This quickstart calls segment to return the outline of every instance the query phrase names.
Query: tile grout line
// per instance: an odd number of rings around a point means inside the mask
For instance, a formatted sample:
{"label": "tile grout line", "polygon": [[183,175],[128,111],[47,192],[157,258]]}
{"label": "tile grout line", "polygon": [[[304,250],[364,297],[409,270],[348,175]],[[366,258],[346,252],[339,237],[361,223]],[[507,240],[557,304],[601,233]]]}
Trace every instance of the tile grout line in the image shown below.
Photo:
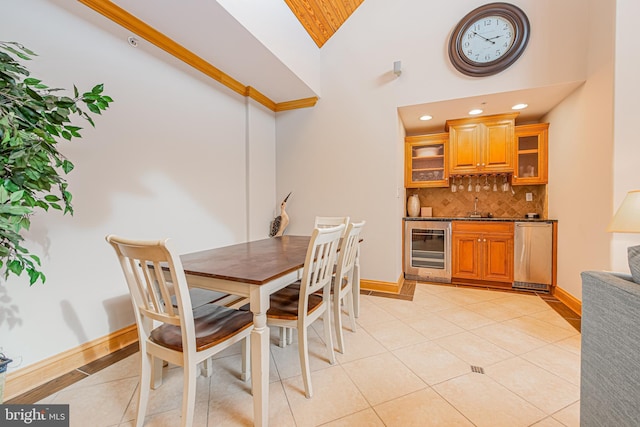
{"label": "tile grout line", "polygon": [[[125,358],[131,354],[130,352],[135,347],[138,352],[138,343],[133,343],[126,347],[81,367],[60,376],[44,384],[15,397],[3,403],[8,404],[15,404],[34,403],[52,395],[65,388],[91,375],[90,370],[86,367],[99,366],[112,359],[109,363],[93,372],[93,374]],[[544,297],[535,292],[526,292],[526,294],[532,294],[537,296],[548,304],[547,305],[555,311],[573,327],[579,332],[581,329],[568,320],[576,320],[579,323],[581,319],[576,313],[574,318],[567,318],[564,313],[556,309],[555,305],[570,311],[563,303],[552,296],[545,294]],[[422,282],[414,282],[409,288],[411,294],[387,294],[383,292],[371,291],[361,291],[361,294],[385,298],[413,301],[417,285]],[[431,283],[424,283],[428,285],[433,285],[452,286],[447,284]],[[511,292],[508,290],[504,290],[505,293],[510,293],[521,294],[524,292]],[[80,373],[82,377],[71,378]],[[481,286],[475,289],[490,289]],[[64,380],[66,378],[71,382],[67,384]],[[457,288],[461,286],[453,285]]]}

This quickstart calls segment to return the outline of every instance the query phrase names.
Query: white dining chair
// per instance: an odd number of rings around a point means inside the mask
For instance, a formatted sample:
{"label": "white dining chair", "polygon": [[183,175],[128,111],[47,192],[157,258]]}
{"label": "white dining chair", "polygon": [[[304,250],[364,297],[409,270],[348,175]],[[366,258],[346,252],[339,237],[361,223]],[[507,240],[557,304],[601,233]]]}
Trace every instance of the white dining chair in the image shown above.
{"label": "white dining chair", "polygon": [[[185,275],[180,259],[174,252],[169,239],[154,241],[138,241],[110,235],[105,238],[114,248],[124,274],[130,293],[138,330],[141,362],[138,404],[135,427],[143,426],[151,385],[151,375],[154,359],[167,361],[183,367],[184,373],[181,427],[191,427],[193,422],[198,364],[210,359],[213,355],[244,339],[242,367],[243,376],[248,379],[248,368],[247,359],[250,333],[253,327],[253,316],[251,312],[237,310],[214,304],[205,304],[193,309]],[[176,307],[171,303],[175,297]]]}
{"label": "white dining chair", "polygon": [[[314,228],[320,228],[333,227],[344,224],[345,228],[343,232],[343,237],[349,224],[350,218],[349,216],[316,216],[314,220]],[[293,333],[292,329],[288,328],[280,328],[280,336],[279,343],[280,347],[286,347],[286,345],[291,344],[293,339]]]}
{"label": "white dining chair", "polygon": [[360,237],[361,232],[365,224],[365,221],[357,223],[350,223],[346,230],[342,239],[338,255],[332,290],[332,308],[334,316],[334,325],[336,333],[336,339],[339,353],[344,353],[344,338],[342,328],[342,307],[346,308],[350,321],[352,331],[356,332],[356,326],[353,289],[355,276],[354,269],[358,253]]}
{"label": "white dining chair", "polygon": [[272,326],[297,329],[299,356],[306,397],[310,399],[313,395],[310,374],[308,344],[308,327],[322,316],[324,327],[325,343],[330,364],[336,363],[333,348],[330,305],[331,288],[333,273],[339,242],[345,227],[343,224],[335,227],[314,228],[307,251],[301,280],[273,294],[270,300],[270,307],[267,313],[267,325]]}
{"label": "white dining chair", "polygon": [[343,224],[345,227],[344,234],[351,218],[348,216],[316,216],[314,222],[314,228],[334,227]]}

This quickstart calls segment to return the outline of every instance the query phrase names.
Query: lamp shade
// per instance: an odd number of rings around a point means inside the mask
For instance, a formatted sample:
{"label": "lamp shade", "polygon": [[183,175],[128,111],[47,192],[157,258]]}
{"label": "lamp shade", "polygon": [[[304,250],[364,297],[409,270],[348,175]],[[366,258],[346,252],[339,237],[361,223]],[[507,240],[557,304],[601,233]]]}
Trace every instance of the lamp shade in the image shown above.
{"label": "lamp shade", "polygon": [[634,191],[629,191],[613,218],[607,229],[608,232],[640,233],[640,190],[632,190]]}

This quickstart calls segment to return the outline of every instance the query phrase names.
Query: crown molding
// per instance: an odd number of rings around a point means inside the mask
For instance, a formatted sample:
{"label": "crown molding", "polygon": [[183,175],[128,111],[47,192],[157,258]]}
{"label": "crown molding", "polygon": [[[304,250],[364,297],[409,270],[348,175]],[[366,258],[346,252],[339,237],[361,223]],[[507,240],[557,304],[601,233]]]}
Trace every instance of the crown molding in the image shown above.
{"label": "crown molding", "polygon": [[308,98],[277,103],[270,99],[253,87],[245,85],[219,69],[130,13],[108,0],[77,0],[81,3],[97,12],[122,27],[136,34],[142,38],[221,84],[243,96],[249,97],[273,111],[280,111],[314,106],[318,99],[317,97]]}

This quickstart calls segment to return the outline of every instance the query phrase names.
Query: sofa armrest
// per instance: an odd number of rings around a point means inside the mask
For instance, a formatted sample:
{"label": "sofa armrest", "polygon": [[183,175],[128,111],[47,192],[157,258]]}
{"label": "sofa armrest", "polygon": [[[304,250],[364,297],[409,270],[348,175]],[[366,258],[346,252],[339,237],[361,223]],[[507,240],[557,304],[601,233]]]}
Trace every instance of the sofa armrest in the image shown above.
{"label": "sofa armrest", "polygon": [[[583,284],[583,295],[584,293],[584,287],[596,286],[613,287],[625,292],[640,296],[640,285],[636,284],[632,279],[632,275],[618,272],[598,271],[586,271],[581,273]],[[597,289],[592,289],[593,291],[597,291]]]}
{"label": "sofa armrest", "polygon": [[640,345],[640,285],[630,280],[630,276],[618,273],[589,271],[581,274],[582,279],[581,370],[581,426],[636,426],[640,416]]}
{"label": "sofa armrest", "polygon": [[[608,272],[608,273],[613,275],[619,278],[621,278],[627,281],[633,282],[633,279],[631,275],[632,274],[617,272]],[[607,273],[607,272],[603,272],[606,273]]]}

